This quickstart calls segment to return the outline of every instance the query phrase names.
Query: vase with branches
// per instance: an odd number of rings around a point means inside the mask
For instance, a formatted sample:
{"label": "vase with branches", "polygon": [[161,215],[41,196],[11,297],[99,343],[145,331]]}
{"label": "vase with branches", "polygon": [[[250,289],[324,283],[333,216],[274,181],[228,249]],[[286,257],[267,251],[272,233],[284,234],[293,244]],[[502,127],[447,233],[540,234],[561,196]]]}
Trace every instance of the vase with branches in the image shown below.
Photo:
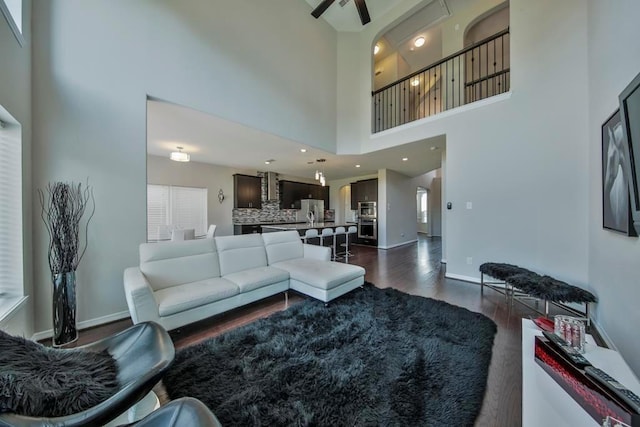
{"label": "vase with branches", "polygon": [[53,286],[53,345],[59,347],[77,340],[76,311],[76,270],[86,251],[88,244],[88,226],[95,212],[95,201],[92,188],[88,184],[60,182],[50,182],[44,190],[38,190],[41,207],[41,217],[49,234],[48,260]]}

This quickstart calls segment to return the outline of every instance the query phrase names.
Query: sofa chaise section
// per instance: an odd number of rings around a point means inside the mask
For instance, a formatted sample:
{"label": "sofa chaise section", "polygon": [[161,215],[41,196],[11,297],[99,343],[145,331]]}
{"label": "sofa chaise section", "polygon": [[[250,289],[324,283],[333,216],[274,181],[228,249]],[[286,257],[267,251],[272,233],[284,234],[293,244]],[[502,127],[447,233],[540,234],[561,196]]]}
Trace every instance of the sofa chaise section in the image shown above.
{"label": "sofa chaise section", "polygon": [[320,300],[326,303],[364,284],[365,269],[359,266],[329,261],[331,249],[303,244],[295,230],[276,233],[266,233],[262,235],[266,249],[269,265],[290,272],[290,288],[304,294]]}

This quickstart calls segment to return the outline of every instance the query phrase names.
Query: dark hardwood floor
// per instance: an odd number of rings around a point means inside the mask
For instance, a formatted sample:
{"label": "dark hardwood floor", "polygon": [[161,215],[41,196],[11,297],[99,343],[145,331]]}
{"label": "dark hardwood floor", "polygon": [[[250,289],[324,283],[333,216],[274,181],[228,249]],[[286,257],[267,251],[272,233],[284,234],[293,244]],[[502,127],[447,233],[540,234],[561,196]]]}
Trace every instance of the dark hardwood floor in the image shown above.
{"label": "dark hardwood floor", "polygon": [[[521,318],[538,316],[531,310],[516,303],[512,308],[507,306],[502,295],[490,290],[485,290],[484,296],[480,296],[480,286],[476,284],[445,278],[445,265],[441,264],[441,239],[420,236],[417,243],[386,250],[363,246],[353,246],[354,256],[349,259],[350,263],[363,266],[366,270],[365,279],[381,288],[392,287],[407,293],[441,300],[482,313],[496,322],[498,329],[495,339],[484,404],[476,423],[477,426],[510,427],[521,425],[522,404],[521,345]],[[278,295],[238,309],[170,332],[177,349],[193,344],[286,308],[284,296]],[[92,341],[126,328],[131,324],[131,320],[122,320],[81,332],[79,344]],[[289,294],[288,304],[293,304],[307,298],[292,291]],[[156,389],[162,401],[168,400],[160,384]]]}

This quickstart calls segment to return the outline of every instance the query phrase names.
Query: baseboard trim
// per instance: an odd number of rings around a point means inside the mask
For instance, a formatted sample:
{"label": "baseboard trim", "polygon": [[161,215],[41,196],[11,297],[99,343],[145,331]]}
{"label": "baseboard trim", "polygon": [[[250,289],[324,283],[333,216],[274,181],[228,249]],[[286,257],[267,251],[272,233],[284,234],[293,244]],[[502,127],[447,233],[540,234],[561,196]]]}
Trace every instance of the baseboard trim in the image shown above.
{"label": "baseboard trim", "polygon": [[412,239],[414,240],[411,240],[395,244],[391,245],[383,246],[378,246],[379,249],[390,249],[410,244],[417,242],[417,239]]}
{"label": "baseboard trim", "polygon": [[468,282],[480,284],[480,279],[476,277],[462,275],[451,273],[446,273],[444,277]]}
{"label": "baseboard trim", "polygon": [[[123,311],[108,315],[97,318],[86,320],[87,321],[78,322],[77,327],[79,331],[89,328],[97,326],[115,321],[124,319],[130,317],[129,311]],[[37,341],[52,338],[53,334],[53,329],[47,330],[35,333],[31,338],[32,340]]]}
{"label": "baseboard trim", "polygon": [[28,296],[19,297],[11,298],[11,302],[6,304],[6,309],[1,312],[0,316],[0,326],[10,321],[18,310],[25,305],[26,301],[28,300]]}

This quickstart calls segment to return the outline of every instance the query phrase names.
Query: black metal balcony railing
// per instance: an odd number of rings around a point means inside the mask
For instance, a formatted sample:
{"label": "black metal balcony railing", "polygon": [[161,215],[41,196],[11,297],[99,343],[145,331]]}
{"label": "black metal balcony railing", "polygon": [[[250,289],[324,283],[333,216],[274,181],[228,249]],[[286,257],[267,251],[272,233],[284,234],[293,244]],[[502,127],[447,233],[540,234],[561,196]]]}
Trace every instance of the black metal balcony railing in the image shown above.
{"label": "black metal balcony railing", "polygon": [[506,92],[510,89],[510,48],[509,28],[472,45],[402,79],[396,81],[372,93],[372,132],[375,133],[398,126],[476,101]]}

